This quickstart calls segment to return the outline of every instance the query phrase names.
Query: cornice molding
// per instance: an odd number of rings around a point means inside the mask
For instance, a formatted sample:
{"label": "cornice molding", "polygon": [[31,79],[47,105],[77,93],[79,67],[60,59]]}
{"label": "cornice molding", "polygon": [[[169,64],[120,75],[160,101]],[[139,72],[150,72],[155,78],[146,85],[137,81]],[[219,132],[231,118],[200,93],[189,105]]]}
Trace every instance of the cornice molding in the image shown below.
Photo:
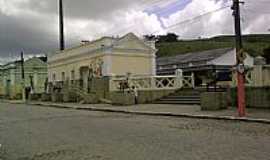
{"label": "cornice molding", "polygon": [[[114,56],[118,56],[137,57],[156,57],[155,53],[147,53],[147,51],[146,50],[130,49],[109,48],[106,49],[108,50],[101,49],[103,50],[99,49],[91,52],[90,53],[88,52],[81,54],[76,54],[71,56],[67,56],[62,58],[50,59],[48,61],[49,68],[55,63],[59,63],[66,62],[68,63],[63,63],[66,64],[70,64],[78,62],[84,60],[90,60],[90,59],[104,56],[109,55]],[[68,62],[66,61],[70,61]]]}

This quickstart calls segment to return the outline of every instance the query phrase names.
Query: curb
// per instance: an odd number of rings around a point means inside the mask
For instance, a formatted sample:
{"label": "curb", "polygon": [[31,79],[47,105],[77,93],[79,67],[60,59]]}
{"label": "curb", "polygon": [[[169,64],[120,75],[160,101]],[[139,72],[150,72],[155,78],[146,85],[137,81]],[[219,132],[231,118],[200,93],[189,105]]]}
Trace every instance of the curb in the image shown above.
{"label": "curb", "polygon": [[70,107],[65,105],[57,104],[52,104],[34,103],[30,103],[30,105],[36,105],[49,107],[66,109],[75,110],[79,110],[94,111],[103,112],[118,113],[136,115],[156,116],[173,117],[184,118],[203,119],[217,120],[230,121],[242,122],[257,123],[270,124],[270,120],[266,119],[250,118],[244,117],[242,118],[230,116],[219,116],[207,115],[203,115],[183,114],[176,114],[168,112],[160,112],[134,111],[121,110],[113,109],[108,109],[92,107],[87,108],[81,107]]}
{"label": "curb", "polygon": [[20,101],[9,101],[4,100],[0,101],[0,102],[4,103],[15,104],[26,104],[24,102]]}

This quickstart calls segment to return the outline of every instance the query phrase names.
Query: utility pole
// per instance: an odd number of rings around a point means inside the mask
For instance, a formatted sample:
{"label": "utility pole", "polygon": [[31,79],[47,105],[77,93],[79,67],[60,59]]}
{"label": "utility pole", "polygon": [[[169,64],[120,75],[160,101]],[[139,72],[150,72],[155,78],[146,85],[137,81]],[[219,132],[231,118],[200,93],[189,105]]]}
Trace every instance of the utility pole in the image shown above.
{"label": "utility pole", "polygon": [[246,114],[245,107],[246,109],[245,98],[245,71],[244,64],[245,54],[243,49],[242,38],[241,28],[240,9],[240,3],[244,3],[237,0],[233,0],[233,6],[232,6],[234,18],[235,20],[235,40],[236,44],[237,72],[237,91],[238,113],[240,117],[244,117]]}
{"label": "utility pole", "polygon": [[60,31],[59,37],[59,41],[60,49],[61,51],[65,49],[65,45],[64,34],[64,17],[63,8],[63,4],[62,0],[59,0],[59,33]]}
{"label": "utility pole", "polygon": [[21,52],[21,74],[22,82],[21,80],[22,90],[22,99],[25,103],[26,99],[26,96],[25,93],[26,95],[25,90],[25,79],[24,64],[24,54],[25,53]]}

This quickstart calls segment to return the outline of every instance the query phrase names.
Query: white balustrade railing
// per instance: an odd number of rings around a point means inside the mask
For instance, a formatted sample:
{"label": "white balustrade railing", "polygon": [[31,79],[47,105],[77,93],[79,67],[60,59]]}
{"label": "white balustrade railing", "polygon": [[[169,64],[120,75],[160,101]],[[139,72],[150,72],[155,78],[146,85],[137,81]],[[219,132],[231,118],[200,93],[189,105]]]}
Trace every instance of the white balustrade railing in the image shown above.
{"label": "white balustrade railing", "polygon": [[110,91],[118,91],[124,89],[129,89],[133,87],[134,86],[138,90],[151,90],[170,89],[179,89],[184,87],[189,88],[193,88],[194,86],[194,76],[138,76],[134,77],[111,77],[110,82]]}
{"label": "white balustrade railing", "polygon": [[181,87],[186,88],[194,88],[195,87],[195,83],[194,76],[183,76],[182,82],[183,80],[183,85],[180,87],[183,88]]}
{"label": "white balustrade railing", "polygon": [[247,86],[251,86],[254,85],[252,78],[252,70],[248,70],[245,75],[245,81],[246,79],[245,83]]}
{"label": "white balustrade railing", "polygon": [[[245,71],[245,85],[248,86],[254,86],[255,84],[255,79],[256,79],[255,77],[253,68],[249,68],[249,69]],[[237,72],[233,72],[233,76],[231,85],[234,87],[236,87],[238,82],[237,76]]]}

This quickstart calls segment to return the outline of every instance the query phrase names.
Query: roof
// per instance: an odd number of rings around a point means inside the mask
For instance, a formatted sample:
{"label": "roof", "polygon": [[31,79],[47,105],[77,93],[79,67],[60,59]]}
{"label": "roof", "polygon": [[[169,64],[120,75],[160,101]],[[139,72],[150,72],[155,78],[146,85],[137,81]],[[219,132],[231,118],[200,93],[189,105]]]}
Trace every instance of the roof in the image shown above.
{"label": "roof", "polygon": [[57,51],[57,53],[62,53],[73,50],[83,47],[86,47],[96,43],[101,42],[105,40],[110,40],[112,46],[117,48],[121,42],[126,42],[134,40],[137,40],[140,44],[145,46],[147,48],[151,50],[154,50],[154,48],[152,48],[146,43],[134,34],[135,33],[130,32],[123,36],[118,38],[112,37],[110,37],[106,36],[96,40],[88,42],[85,43],[71,48],[68,48],[62,51]]}
{"label": "roof", "polygon": [[47,57],[46,56],[42,56],[40,57],[36,57],[38,58],[42,61],[46,63],[47,63]]}
{"label": "roof", "polygon": [[[45,57],[31,57],[33,58],[26,59],[24,62],[25,66],[26,65],[30,63],[33,63],[34,66],[37,66],[39,64],[44,64],[45,66],[47,58]],[[20,66],[21,65],[21,61],[20,60],[16,60],[16,61],[9,62],[3,65],[0,65],[0,69],[8,69],[13,68],[17,66]],[[36,62],[31,62],[31,61],[35,61]]]}
{"label": "roof", "polygon": [[160,66],[176,64],[181,64],[193,62],[208,61],[210,61],[219,57],[227,53],[232,50],[234,49],[230,48],[221,48],[223,49],[218,49],[210,50],[199,52],[193,52],[185,54],[180,54],[176,56],[168,57],[162,57],[157,59],[157,64]]}
{"label": "roof", "polygon": [[92,44],[95,44],[96,43],[104,40],[107,39],[114,41],[116,38],[112,37],[108,37],[106,36],[92,41],[87,42],[83,44],[69,48],[65,48],[67,49],[61,51],[57,51],[57,53],[61,53],[72,50],[80,48],[83,46],[83,47],[88,46]]}
{"label": "roof", "polygon": [[[211,65],[206,64],[206,65],[197,66],[193,66],[181,68],[184,72],[188,72],[201,71],[217,70],[222,71],[230,71],[232,68],[232,66],[228,65],[213,65],[209,64]],[[157,70],[157,74],[160,75],[174,75],[176,70],[175,68],[166,68],[168,69]]]}
{"label": "roof", "polygon": [[14,60],[16,61],[9,62],[1,66],[3,66],[4,67],[12,65],[14,65],[14,66],[21,63],[21,61],[19,60]]}

